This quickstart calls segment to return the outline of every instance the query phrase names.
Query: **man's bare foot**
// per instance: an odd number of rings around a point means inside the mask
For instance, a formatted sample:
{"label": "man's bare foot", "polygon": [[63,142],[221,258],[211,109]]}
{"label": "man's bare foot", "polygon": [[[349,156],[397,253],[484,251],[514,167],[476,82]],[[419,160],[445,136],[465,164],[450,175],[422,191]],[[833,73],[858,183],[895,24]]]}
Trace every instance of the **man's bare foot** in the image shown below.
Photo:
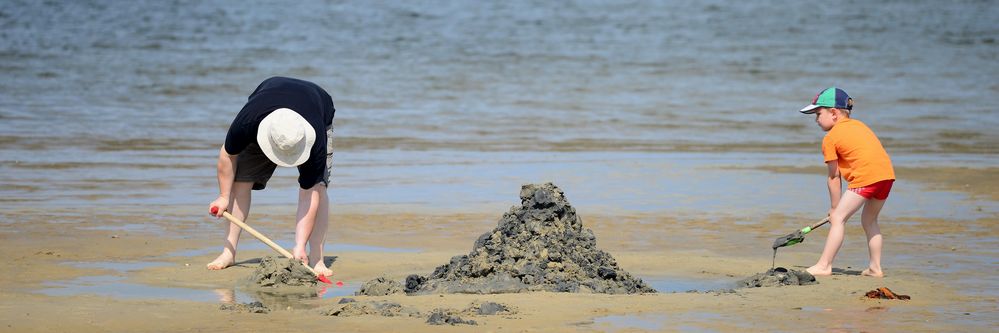
{"label": "man's bare foot", "polygon": [[880,278],[884,276],[883,272],[879,270],[875,271],[870,268],[868,268],[861,272],[861,275],[865,276],[878,277]]}
{"label": "man's bare foot", "polygon": [[325,265],[323,261],[320,261],[313,265],[313,269],[316,273],[317,275],[326,276],[332,276],[333,272]]}
{"label": "man's bare foot", "polygon": [[221,270],[231,266],[235,263],[234,259],[234,255],[226,251],[221,254],[214,260],[206,265],[206,268],[210,270]]}
{"label": "man's bare foot", "polygon": [[806,271],[814,276],[827,276],[832,275],[832,272],[831,267],[827,268],[823,268],[818,266],[819,265],[813,265],[813,266],[806,269]]}

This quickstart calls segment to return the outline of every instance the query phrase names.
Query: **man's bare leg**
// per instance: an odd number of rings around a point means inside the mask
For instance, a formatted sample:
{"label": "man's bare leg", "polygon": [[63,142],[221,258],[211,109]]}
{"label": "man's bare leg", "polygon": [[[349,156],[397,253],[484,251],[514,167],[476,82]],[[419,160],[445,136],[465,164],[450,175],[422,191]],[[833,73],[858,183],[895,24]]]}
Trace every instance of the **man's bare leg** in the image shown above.
{"label": "man's bare leg", "polygon": [[[207,269],[212,270],[221,270],[233,265],[235,261],[236,250],[242,229],[237,225],[230,222],[226,221],[226,235],[222,253],[214,260],[206,265]],[[250,210],[252,182],[234,182],[232,189],[232,195],[229,206],[233,216],[245,222]]]}
{"label": "man's bare leg", "polygon": [[862,224],[868,240],[869,253],[870,259],[868,269],[865,269],[861,274],[865,276],[882,277],[884,276],[881,266],[882,243],[883,241],[878,222],[878,216],[886,201],[873,199],[866,203],[862,212]]}
{"label": "man's bare leg", "polygon": [[[299,203],[297,216],[298,222],[296,226],[295,246],[292,252],[295,258],[312,267],[319,274],[328,276],[332,274],[323,262],[322,246],[328,226],[328,198],[326,185],[318,184],[309,190],[299,190]],[[311,251],[307,254],[305,248],[307,243]]]}
{"label": "man's bare leg", "polygon": [[832,264],[835,257],[843,242],[845,231],[845,223],[864,203],[866,199],[859,195],[851,191],[845,191],[839,202],[830,217],[830,227],[826,242],[821,256],[816,264],[808,268],[806,271],[813,275],[819,276],[832,274]]}
{"label": "man's bare leg", "polygon": [[319,203],[317,215],[314,227],[308,242],[310,247],[309,256],[310,260],[309,265],[313,267],[317,274],[328,276],[332,276],[332,271],[325,265],[324,258],[324,245],[329,223],[329,200],[326,186],[320,184],[316,187],[320,187],[319,191]]}
{"label": "man's bare leg", "polygon": [[292,253],[295,259],[299,260],[306,265],[309,263],[309,258],[305,248],[308,241],[313,231],[318,213],[319,200],[318,185],[308,189],[299,189],[297,214],[296,214],[295,243]]}

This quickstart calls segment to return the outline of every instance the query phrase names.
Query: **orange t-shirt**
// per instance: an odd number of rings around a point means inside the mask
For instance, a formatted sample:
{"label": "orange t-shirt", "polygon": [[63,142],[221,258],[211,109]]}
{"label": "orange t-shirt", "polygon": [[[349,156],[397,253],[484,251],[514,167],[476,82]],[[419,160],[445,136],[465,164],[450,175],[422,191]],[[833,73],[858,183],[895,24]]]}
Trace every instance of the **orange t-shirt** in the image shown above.
{"label": "orange t-shirt", "polygon": [[880,181],[896,179],[891,161],[880,141],[870,128],[860,121],[848,118],[841,118],[827,134],[824,138],[822,144],[822,152],[826,162],[836,160],[842,177],[848,181],[848,188],[856,188],[866,186]]}

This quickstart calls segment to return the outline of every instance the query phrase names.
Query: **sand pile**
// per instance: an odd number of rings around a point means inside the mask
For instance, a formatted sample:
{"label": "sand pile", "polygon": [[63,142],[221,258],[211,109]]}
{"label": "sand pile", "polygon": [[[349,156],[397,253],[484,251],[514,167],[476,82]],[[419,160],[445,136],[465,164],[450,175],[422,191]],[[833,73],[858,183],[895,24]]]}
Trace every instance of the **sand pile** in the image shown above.
{"label": "sand pile", "polygon": [[309,287],[318,285],[315,275],[299,261],[287,258],[278,258],[271,256],[262,257],[260,264],[248,280],[253,286],[270,288],[291,287]]}
{"label": "sand pile", "polygon": [[403,293],[403,286],[398,282],[385,277],[379,277],[364,283],[356,293],[357,295],[376,296],[383,296]]}
{"label": "sand pile", "polygon": [[221,304],[219,309],[225,311],[237,312],[250,313],[256,313],[265,314],[270,312],[270,309],[264,305],[260,302],[252,302],[248,303]]}
{"label": "sand pile", "polygon": [[407,294],[451,293],[476,293],[481,294],[535,291],[570,292],[589,292],[615,294],[648,293],[656,291],[619,267],[611,255],[597,248],[595,237],[591,230],[584,228],[574,209],[568,202],[559,188],[550,183],[524,185],[520,193],[521,205],[512,207],[500,220],[497,227],[479,237],[468,255],[455,256],[448,263],[438,267],[430,276],[411,275],[406,279],[405,290]]}
{"label": "sand pile", "polygon": [[348,317],[366,315],[370,315],[390,317],[420,317],[421,315],[417,309],[404,306],[398,303],[387,301],[378,301],[358,302],[353,299],[345,298],[340,301],[338,305],[330,309],[323,312],[325,316]]}
{"label": "sand pile", "polygon": [[772,287],[776,287],[792,285],[805,285],[818,284],[815,277],[811,274],[805,271],[792,270],[782,267],[775,268],[755,275],[737,282],[738,288]]}
{"label": "sand pile", "polygon": [[492,302],[473,302],[463,310],[447,308],[436,308],[428,313],[422,313],[416,308],[402,305],[398,303],[389,301],[360,301],[350,298],[342,298],[337,305],[321,312],[323,315],[339,317],[370,316],[397,317],[426,317],[426,323],[432,325],[477,325],[478,321],[466,318],[471,317],[482,318],[486,316],[509,315],[517,314],[515,310],[503,304]]}

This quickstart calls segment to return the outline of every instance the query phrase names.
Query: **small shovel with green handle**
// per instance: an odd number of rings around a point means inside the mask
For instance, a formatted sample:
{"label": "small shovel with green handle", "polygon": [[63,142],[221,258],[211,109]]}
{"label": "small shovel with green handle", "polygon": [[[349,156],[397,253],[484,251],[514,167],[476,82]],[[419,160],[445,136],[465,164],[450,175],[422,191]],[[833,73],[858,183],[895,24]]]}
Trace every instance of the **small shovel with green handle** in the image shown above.
{"label": "small shovel with green handle", "polygon": [[810,226],[801,229],[793,233],[777,238],[774,242],[772,247],[775,250],[780,247],[788,246],[793,245],[800,243],[804,241],[804,236],[813,230],[818,228],[823,225],[829,222],[829,216]]}

